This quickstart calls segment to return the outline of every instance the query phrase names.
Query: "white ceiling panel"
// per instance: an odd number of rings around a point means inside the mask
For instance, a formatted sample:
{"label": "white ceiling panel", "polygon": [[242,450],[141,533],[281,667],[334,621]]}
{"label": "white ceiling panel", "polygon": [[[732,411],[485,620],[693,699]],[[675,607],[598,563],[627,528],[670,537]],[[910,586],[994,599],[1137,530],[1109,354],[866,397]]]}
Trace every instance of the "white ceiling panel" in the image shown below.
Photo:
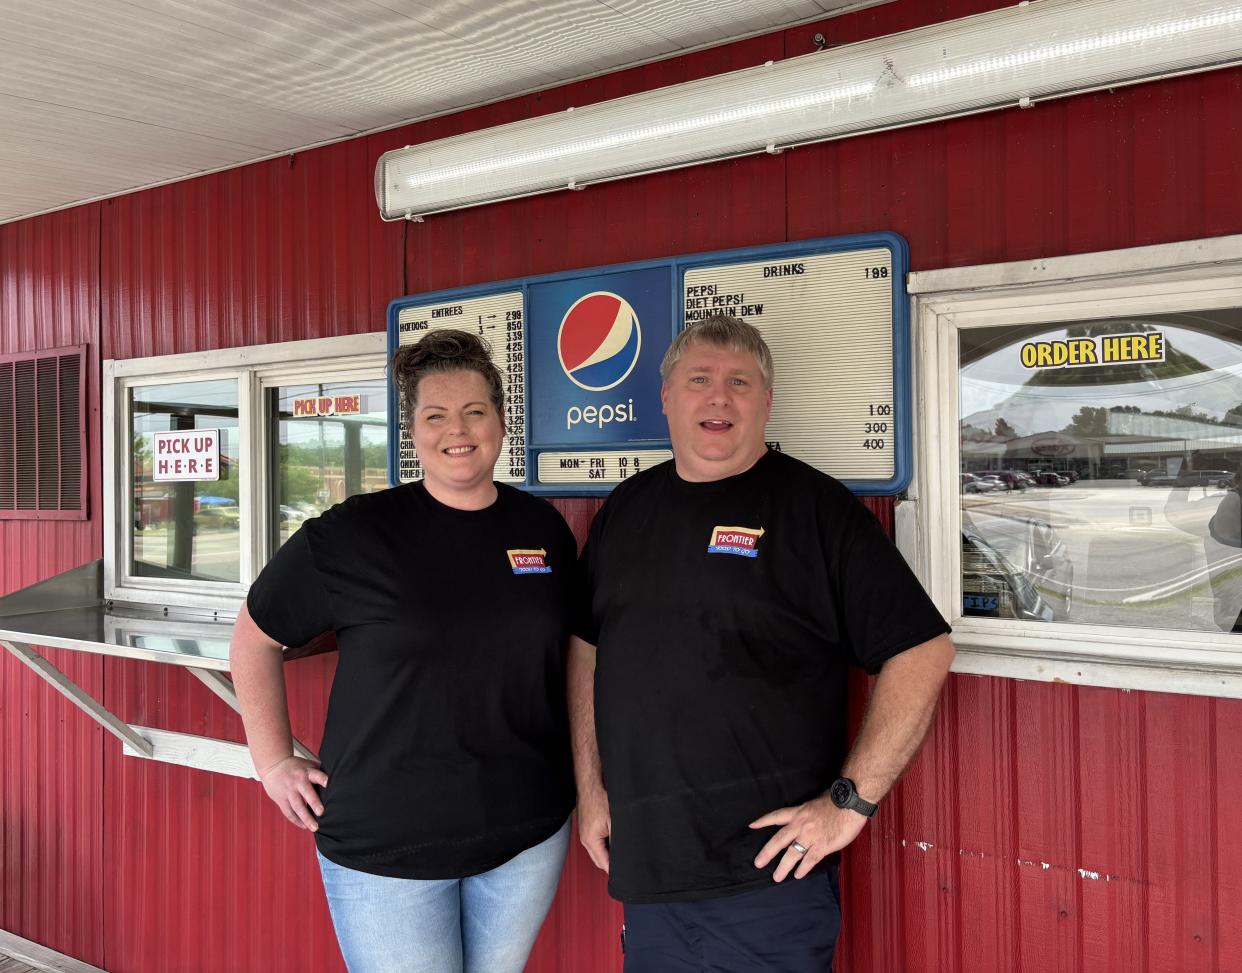
{"label": "white ceiling panel", "polygon": [[744,37],[883,0],[500,0],[176,0],[0,0],[0,222],[277,155]]}
{"label": "white ceiling panel", "polygon": [[303,144],[350,135],[355,129],[219,93],[205,102],[201,90],[187,83],[167,81],[154,85],[150,78],[125,68],[108,66],[111,84],[101,85],[84,74],[82,61],[70,64],[0,39],[0,60],[7,83],[0,96],[41,105],[69,106],[87,113],[142,122],[176,131],[190,131],[216,138],[264,148],[269,152],[278,152],[293,144]]}
{"label": "white ceiling panel", "polygon": [[755,3],[750,0],[719,0],[713,3],[670,4],[661,0],[610,0],[610,5],[626,18],[676,40],[679,47],[692,47],[713,44],[724,30],[741,36],[778,29],[788,24],[813,19],[848,5],[840,2],[801,0],[785,2]]}

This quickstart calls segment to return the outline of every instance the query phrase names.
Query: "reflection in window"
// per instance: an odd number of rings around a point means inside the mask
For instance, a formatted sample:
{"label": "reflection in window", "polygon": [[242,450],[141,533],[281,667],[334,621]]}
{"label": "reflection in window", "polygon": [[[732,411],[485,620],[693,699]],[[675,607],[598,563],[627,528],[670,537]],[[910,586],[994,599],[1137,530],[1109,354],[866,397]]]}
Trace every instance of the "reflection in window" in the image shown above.
{"label": "reflection in window", "polygon": [[1238,493],[1242,453],[1242,308],[1147,317],[960,330],[960,402],[963,613],[968,615],[1197,631],[1242,631],[1242,502]]}
{"label": "reflection in window", "polygon": [[387,488],[387,389],[384,380],[371,380],[285,386],[268,390],[267,405],[274,447],[271,501],[272,551],[284,543],[305,519],[315,516],[347,497]]}
{"label": "reflection in window", "polygon": [[[232,379],[136,387],[130,390],[130,439],[133,488],[130,500],[132,549],[130,572],[136,576],[207,581],[238,581],[240,577],[239,443],[237,382]],[[167,480],[156,470],[156,432],[219,430],[218,466],[211,474],[219,479]]]}

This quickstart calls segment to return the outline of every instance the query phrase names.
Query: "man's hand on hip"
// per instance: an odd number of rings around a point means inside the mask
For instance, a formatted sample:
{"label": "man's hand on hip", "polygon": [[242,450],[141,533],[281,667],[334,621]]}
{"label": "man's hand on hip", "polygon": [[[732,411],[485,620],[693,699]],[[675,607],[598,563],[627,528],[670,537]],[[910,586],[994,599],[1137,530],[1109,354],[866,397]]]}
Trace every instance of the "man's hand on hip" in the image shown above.
{"label": "man's hand on hip", "polygon": [[787,807],[769,813],[748,825],[753,829],[781,826],[765,845],[753,863],[761,870],[783,852],[783,856],[773,875],[774,882],[782,882],[792,871],[796,880],[805,877],[820,860],[852,843],[869,820],[857,812],[836,807],[826,795],[795,807]]}
{"label": "man's hand on hip", "polygon": [[595,865],[606,873],[609,873],[610,861],[608,841],[611,831],[611,821],[607,793],[601,790],[589,796],[579,795],[577,808],[579,840]]}

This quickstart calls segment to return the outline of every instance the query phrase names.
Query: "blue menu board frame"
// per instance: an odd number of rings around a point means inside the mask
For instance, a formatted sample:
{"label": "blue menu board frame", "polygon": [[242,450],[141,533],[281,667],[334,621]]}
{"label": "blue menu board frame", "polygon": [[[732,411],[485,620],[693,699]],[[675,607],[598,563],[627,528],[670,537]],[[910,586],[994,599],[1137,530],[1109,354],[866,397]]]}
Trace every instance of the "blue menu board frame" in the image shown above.
{"label": "blue menu board frame", "polygon": [[[548,496],[595,496],[607,494],[617,483],[539,483],[538,458],[541,452],[605,453],[671,449],[664,423],[652,423],[651,412],[660,413],[658,365],[670,340],[685,327],[685,279],[687,271],[757,261],[780,263],[798,258],[887,248],[891,260],[893,476],[882,479],[839,478],[853,493],[869,495],[896,495],[906,490],[912,476],[913,431],[909,303],[905,288],[910,259],[906,240],[894,232],[879,232],[719,251],[575,270],[405,296],[390,301],[386,313],[388,357],[399,347],[399,314],[408,307],[452,303],[504,293],[521,292],[525,351],[522,373],[525,393],[525,482],[515,484],[533,493]],[[396,388],[390,380],[388,394],[389,420],[388,468],[390,484],[398,482],[400,438]],[[554,418],[565,408],[567,429],[562,432]],[[555,337],[551,319],[565,310]],[[641,348],[633,349],[635,331],[641,332]],[[593,424],[599,432],[592,437],[582,433]],[[636,427],[642,434],[628,436],[626,426]],[[532,379],[556,385],[536,388]],[[638,294],[622,285],[637,283]],[[661,307],[667,310],[667,319],[660,320]],[[666,294],[655,282],[665,280]],[[572,348],[574,336],[583,339]]]}

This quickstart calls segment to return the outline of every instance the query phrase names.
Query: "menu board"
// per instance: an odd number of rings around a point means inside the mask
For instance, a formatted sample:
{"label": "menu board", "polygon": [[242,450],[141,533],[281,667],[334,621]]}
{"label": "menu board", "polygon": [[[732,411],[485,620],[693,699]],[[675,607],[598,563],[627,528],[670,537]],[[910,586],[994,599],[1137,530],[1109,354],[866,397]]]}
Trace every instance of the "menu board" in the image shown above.
{"label": "menu board", "polygon": [[683,277],[684,319],[688,325],[710,313],[728,312],[755,326],[767,341],[776,364],[775,394],[766,439],[774,446],[840,479],[889,479],[895,472],[892,254],[886,247],[776,260],[766,259],[689,268]]}
{"label": "menu board", "polygon": [[[491,349],[491,358],[501,374],[504,392],[506,433],[494,473],[495,480],[523,484],[526,479],[526,402],[524,304],[522,290],[515,290],[460,300],[402,307],[396,316],[397,346],[414,343],[432,331],[443,329],[463,330],[479,335]],[[405,483],[421,479],[423,474],[404,416],[396,409],[399,441],[395,482]]]}
{"label": "menu board", "polygon": [[[440,327],[473,331],[487,341],[505,384],[507,434],[495,477],[535,492],[585,495],[606,493],[618,483],[673,457],[661,400],[660,362],[678,332],[715,313],[729,313],[757,327],[776,360],[773,405],[765,436],[767,443],[833,476],[858,493],[895,494],[905,489],[911,474],[911,438],[908,305],[904,284],[909,259],[905,241],[893,233],[872,233],[578,270],[394,300],[388,314],[390,352]],[[390,479],[395,483],[421,478],[422,472],[390,391]]]}

